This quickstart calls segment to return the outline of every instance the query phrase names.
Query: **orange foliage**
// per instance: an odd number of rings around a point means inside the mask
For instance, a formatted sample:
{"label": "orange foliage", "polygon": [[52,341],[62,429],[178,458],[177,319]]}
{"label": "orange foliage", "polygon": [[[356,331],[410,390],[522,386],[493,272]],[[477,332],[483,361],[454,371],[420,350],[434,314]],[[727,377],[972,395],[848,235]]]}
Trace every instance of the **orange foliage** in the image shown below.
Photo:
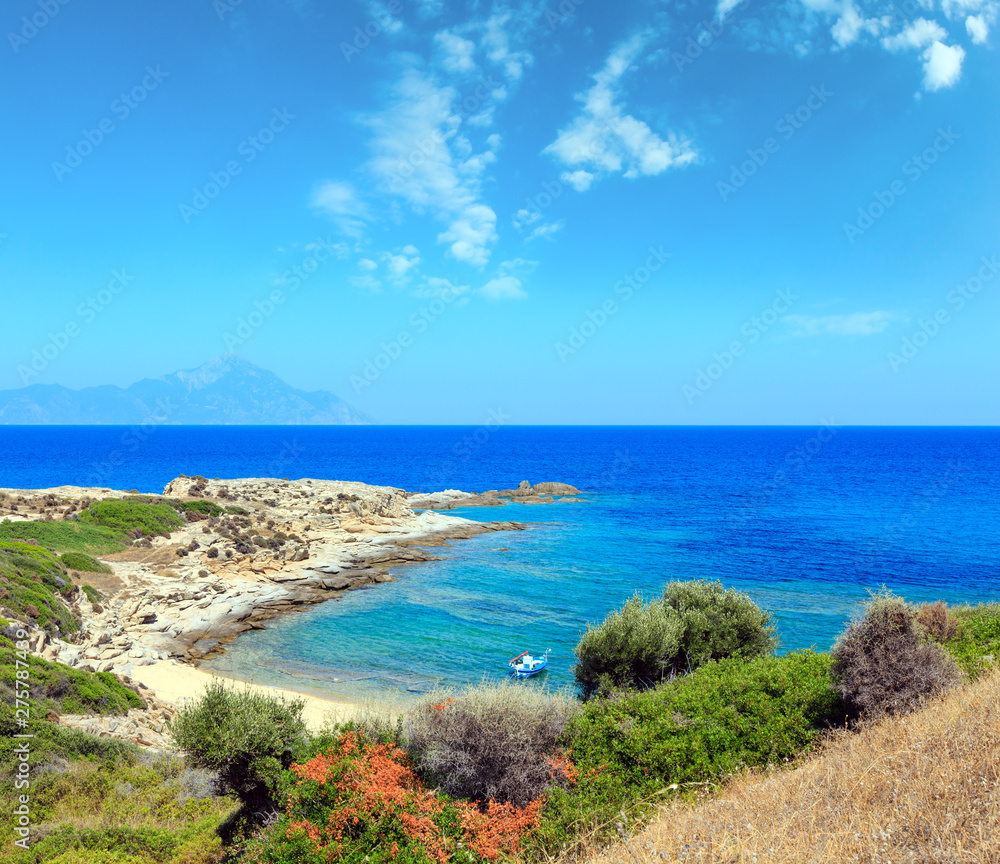
{"label": "orange foliage", "polygon": [[568,751],[564,754],[557,753],[546,756],[545,760],[549,767],[549,775],[555,781],[560,774],[569,784],[575,784],[580,774],[569,757],[571,753]]}
{"label": "orange foliage", "polygon": [[464,805],[461,819],[463,828],[466,832],[468,845],[473,851],[494,862],[505,851],[516,852],[520,838],[526,831],[538,826],[543,801],[540,797],[521,810],[510,803],[498,804],[492,800],[488,802],[487,810],[485,814],[474,806]]}
{"label": "orange foliage", "polygon": [[[293,764],[290,770],[300,778],[289,797],[287,811],[290,821],[286,836],[291,839],[300,834],[308,838],[316,852],[332,858],[343,852],[345,842],[375,828],[380,837],[402,836],[420,845],[431,859],[447,864],[458,838],[449,838],[435,820],[449,806],[458,814],[463,833],[461,840],[470,850],[493,862],[503,852],[515,852],[522,834],[539,823],[542,798],[523,808],[489,801],[485,813],[469,802],[455,801],[448,804],[425,787],[407,763],[405,752],[391,745],[367,743],[354,732],[343,732],[338,747],[301,765]],[[553,766],[575,780],[576,770],[566,757],[553,757]],[[316,813],[320,807],[326,821],[318,825],[301,815],[304,809]],[[398,856],[399,844],[395,840],[389,848],[391,858]]]}

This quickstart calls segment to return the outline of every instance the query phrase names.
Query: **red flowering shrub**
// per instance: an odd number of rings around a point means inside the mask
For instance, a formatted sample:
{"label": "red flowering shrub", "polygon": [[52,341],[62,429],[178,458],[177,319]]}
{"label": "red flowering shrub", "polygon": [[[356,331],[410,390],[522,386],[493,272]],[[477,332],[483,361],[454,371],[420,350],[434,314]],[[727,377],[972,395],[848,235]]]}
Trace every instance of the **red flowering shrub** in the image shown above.
{"label": "red flowering shrub", "polygon": [[538,825],[542,799],[537,799],[524,808],[488,801],[484,811],[471,802],[455,801],[427,790],[409,765],[405,752],[393,745],[372,743],[351,730],[339,735],[337,746],[301,765],[294,763],[289,771],[297,778],[286,798],[285,816],[244,852],[243,864],[284,864],[288,862],[383,862],[444,864],[457,854],[469,862],[496,861],[501,854],[515,852],[524,833]]}

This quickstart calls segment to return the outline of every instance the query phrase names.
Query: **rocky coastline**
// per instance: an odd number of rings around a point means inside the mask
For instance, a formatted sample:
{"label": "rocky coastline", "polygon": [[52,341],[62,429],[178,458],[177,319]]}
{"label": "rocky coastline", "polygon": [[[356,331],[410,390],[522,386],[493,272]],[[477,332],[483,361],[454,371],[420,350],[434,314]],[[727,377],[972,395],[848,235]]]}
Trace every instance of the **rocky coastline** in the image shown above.
{"label": "rocky coastline", "polygon": [[[124,551],[98,557],[112,573],[69,572],[76,585],[89,584],[101,593],[95,603],[82,590],[74,592],[70,609],[80,622],[80,630],[64,641],[37,629],[33,648],[42,658],[91,672],[112,672],[141,696],[148,706],[123,718],[63,717],[59,722],[153,747],[167,746],[163,731],[174,707],[141,683],[145,667],[192,665],[222,650],[245,630],[265,628],[267,620],[314,603],[340,600],[346,592],[394,581],[401,567],[440,558],[433,548],[488,532],[525,530],[525,523],[510,521],[477,522],[436,511],[468,506],[501,506],[505,503],[548,503],[563,495],[563,501],[579,491],[564,484],[522,482],[517,489],[493,490],[479,494],[448,490],[436,493],[409,493],[397,488],[341,481],[250,478],[222,480],[180,475],[164,487],[162,497],[178,502],[207,502],[215,516],[199,510],[182,510],[184,525],[163,535],[138,538]],[[132,492],[68,486],[41,490],[1,490],[8,500],[21,502],[0,518],[13,521],[74,519],[84,502],[136,495]]]}

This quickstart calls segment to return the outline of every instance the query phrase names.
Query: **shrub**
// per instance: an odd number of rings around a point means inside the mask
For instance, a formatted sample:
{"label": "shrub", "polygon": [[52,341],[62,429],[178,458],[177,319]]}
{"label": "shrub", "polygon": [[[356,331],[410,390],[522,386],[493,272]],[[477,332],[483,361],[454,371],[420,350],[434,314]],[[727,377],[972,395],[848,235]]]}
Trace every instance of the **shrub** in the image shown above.
{"label": "shrub", "polygon": [[58,522],[47,522],[31,521],[14,523],[0,523],[0,541],[14,540],[35,541],[44,546],[57,552],[76,551],[92,554],[107,554],[121,551],[128,547],[128,538],[121,532],[91,524],[82,524],[78,521]]}
{"label": "shrub", "polygon": [[281,772],[291,764],[295,747],[301,744],[305,733],[305,726],[301,716],[304,705],[302,700],[287,701],[251,691],[237,691],[214,679],[198,702],[179,710],[169,728],[177,746],[188,754],[195,766],[218,772],[221,789],[237,795],[249,813],[260,820],[273,810]]}
{"label": "shrub", "polygon": [[746,595],[733,589],[726,590],[719,581],[669,582],[662,598],[644,605],[640,594],[634,595],[621,610],[614,612],[599,626],[588,626],[575,650],[578,661],[573,671],[586,699],[600,692],[608,693],[622,689],[643,689],[688,672],[709,661],[739,654],[748,658],[772,653],[777,644],[770,615],[764,612]]}
{"label": "shrub", "polygon": [[664,794],[716,784],[747,766],[784,765],[812,747],[823,730],[844,720],[843,702],[831,686],[829,655],[797,650],[781,657],[735,658],[707,662],[692,673],[642,692],[631,692],[590,700],[569,726],[563,742],[571,754],[580,778],[573,789],[550,788],[535,843],[537,852],[555,856],[565,845],[575,847],[587,830],[606,836],[616,823],[626,827],[630,819],[651,814]]}
{"label": "shrub", "polygon": [[123,499],[110,499],[94,502],[80,515],[80,521],[94,524],[120,532],[140,531],[145,535],[154,535],[164,531],[169,531],[182,527],[184,523],[172,507],[167,503],[146,498],[139,497]]}
{"label": "shrub", "polygon": [[949,641],[955,636],[958,628],[958,620],[950,613],[946,604],[942,601],[921,605],[918,610],[917,619],[927,632],[928,636],[937,642],[942,643]]}
{"label": "shrub", "polygon": [[183,501],[170,500],[169,503],[179,510],[188,513],[196,513],[206,517],[217,516],[225,512],[224,508],[212,502],[206,500],[190,501]]}
{"label": "shrub", "polygon": [[957,665],[942,647],[929,639],[927,631],[918,619],[918,610],[887,590],[871,595],[863,616],[851,622],[832,649],[833,671],[837,686],[851,715],[856,718],[866,718],[911,711],[925,699],[943,691],[958,682],[960,675]]}
{"label": "shrub", "polygon": [[73,569],[83,571],[109,574],[113,572],[109,566],[84,553],[78,552],[69,552],[60,556],[60,560],[66,569]]}
{"label": "shrub", "polygon": [[1000,660],[1000,603],[955,607],[950,611],[959,623],[957,631],[945,645],[946,650],[952,655],[966,674],[974,680]]}
{"label": "shrub", "polygon": [[78,623],[65,603],[53,594],[60,591],[66,584],[62,577],[65,572],[60,561],[48,548],[23,542],[9,542],[0,540],[0,591],[4,604],[24,618],[31,618],[41,627],[51,634],[64,636],[78,630]]}
{"label": "shrub", "polygon": [[290,769],[294,784],[289,791],[284,818],[251,844],[241,861],[257,864],[287,864],[294,862],[364,861],[437,862],[443,864],[458,857],[468,862],[495,861],[502,855],[516,853],[522,835],[537,824],[541,802],[536,801],[523,808],[489,801],[484,812],[467,802],[451,801],[427,791],[407,762],[404,751],[392,745],[369,742],[353,731],[344,731],[328,751]]}
{"label": "shrub", "polygon": [[442,690],[424,698],[406,716],[404,730],[409,752],[420,774],[450,795],[482,801],[493,800],[524,806],[539,796],[553,781],[553,769],[546,757],[552,754],[559,736],[578,709],[578,702],[568,695],[552,695],[543,690],[509,681],[491,683],[484,682],[452,697]]}

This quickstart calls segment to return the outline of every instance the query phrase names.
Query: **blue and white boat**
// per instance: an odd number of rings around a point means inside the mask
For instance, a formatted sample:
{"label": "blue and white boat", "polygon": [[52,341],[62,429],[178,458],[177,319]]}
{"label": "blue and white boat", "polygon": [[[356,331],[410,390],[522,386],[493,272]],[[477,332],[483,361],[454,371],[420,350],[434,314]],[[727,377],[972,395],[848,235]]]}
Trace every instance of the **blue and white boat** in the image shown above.
{"label": "blue and white boat", "polygon": [[509,665],[513,672],[514,678],[520,678],[529,677],[538,673],[546,668],[548,656],[552,649],[547,649],[541,657],[533,657],[526,651],[509,661]]}

